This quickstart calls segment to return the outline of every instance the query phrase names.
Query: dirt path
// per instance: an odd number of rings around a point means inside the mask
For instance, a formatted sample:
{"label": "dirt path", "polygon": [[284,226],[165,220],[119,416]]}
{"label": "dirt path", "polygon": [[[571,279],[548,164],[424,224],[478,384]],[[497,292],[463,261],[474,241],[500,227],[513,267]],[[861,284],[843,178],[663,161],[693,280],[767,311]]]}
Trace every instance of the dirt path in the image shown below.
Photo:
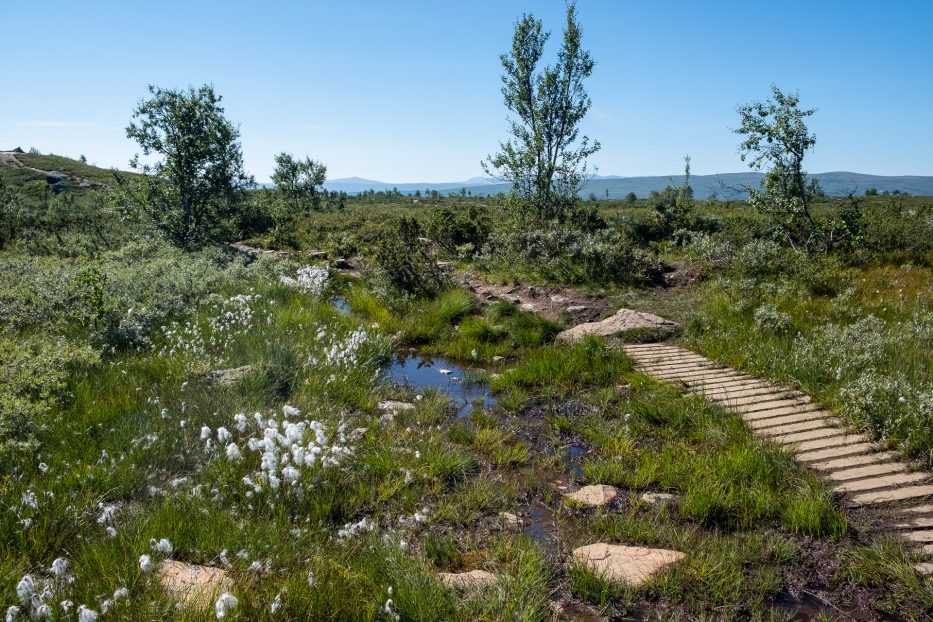
{"label": "dirt path", "polygon": [[693,394],[701,395],[733,412],[737,412],[756,433],[795,452],[796,459],[818,473],[836,493],[842,495],[849,509],[876,526],[895,533],[908,544],[919,546],[927,561],[915,565],[916,570],[922,574],[933,574],[933,477],[930,473],[910,470],[908,465],[899,461],[865,436],[848,431],[842,422],[813,404],[810,397],[798,391],[730,369],[682,348],[661,343],[624,345],[624,349],[643,371],[664,381],[677,384]]}
{"label": "dirt path", "polygon": [[[8,166],[14,168],[20,168],[34,172],[45,177],[50,171],[43,170],[25,165],[16,157],[17,152],[0,152],[0,165]],[[66,174],[62,171],[62,177],[72,183],[82,188],[109,188],[108,185],[79,176],[75,175]]]}
{"label": "dirt path", "polygon": [[492,284],[470,274],[465,274],[460,276],[462,284],[473,293],[481,304],[487,304],[500,300],[508,301],[517,305],[524,310],[535,313],[555,322],[561,322],[569,315],[573,324],[589,322],[601,319],[614,309],[614,305],[602,298],[591,296],[570,288],[558,288],[529,285],[500,285]]}

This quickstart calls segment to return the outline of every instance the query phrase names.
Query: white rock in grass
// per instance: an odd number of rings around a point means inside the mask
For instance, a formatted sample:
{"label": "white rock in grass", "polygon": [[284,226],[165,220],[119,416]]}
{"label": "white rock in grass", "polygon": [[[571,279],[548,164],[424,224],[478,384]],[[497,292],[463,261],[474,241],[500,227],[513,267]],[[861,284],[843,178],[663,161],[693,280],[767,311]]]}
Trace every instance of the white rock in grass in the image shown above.
{"label": "white rock in grass", "polygon": [[482,589],[494,585],[498,580],[495,574],[482,570],[472,570],[472,571],[461,573],[439,573],[438,578],[445,587],[456,590],[471,590]]}
{"label": "white rock in grass", "polygon": [[163,560],[158,567],[158,579],[163,589],[167,595],[184,607],[194,609],[203,609],[209,606],[216,595],[226,590],[232,589],[232,585],[226,573],[223,569],[206,566],[195,565],[173,560]]}
{"label": "white rock in grass", "polygon": [[619,496],[619,490],[612,486],[600,484],[586,486],[577,491],[564,495],[565,498],[571,502],[591,507],[602,507],[607,505]]}
{"label": "white rock in grass", "polygon": [[686,555],[681,552],[670,550],[597,543],[575,549],[572,553],[573,559],[608,581],[633,585],[639,585],[647,581],[658,571],[683,559]]}

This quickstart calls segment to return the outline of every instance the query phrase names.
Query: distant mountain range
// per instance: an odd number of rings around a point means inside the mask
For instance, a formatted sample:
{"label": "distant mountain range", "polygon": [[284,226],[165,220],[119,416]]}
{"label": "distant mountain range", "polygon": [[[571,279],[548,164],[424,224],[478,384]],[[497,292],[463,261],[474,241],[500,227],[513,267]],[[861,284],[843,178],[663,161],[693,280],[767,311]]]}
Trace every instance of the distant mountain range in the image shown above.
{"label": "distant mountain range", "polygon": [[[892,192],[896,190],[914,195],[933,196],[933,176],[881,176],[847,172],[828,172],[811,175],[818,179],[827,195],[834,196],[844,196],[848,194],[863,194],[867,188],[875,188],[880,193],[885,191]],[[400,193],[409,195],[419,191],[423,194],[435,190],[443,194],[458,193],[463,189],[475,196],[487,196],[509,191],[509,185],[478,176],[461,182],[395,184],[356,177],[328,180],[324,186],[330,191],[343,191],[353,195],[368,190],[389,191],[396,187]],[[638,198],[645,198],[653,191],[659,191],[669,184],[680,185],[683,181],[683,175],[664,176],[623,177],[619,176],[595,176],[589,180],[580,195],[585,198],[592,193],[601,198],[621,199],[633,191]],[[703,199],[715,196],[721,199],[733,199],[744,198],[743,186],[758,187],[762,181],[764,174],[753,172],[690,176],[696,199]]]}

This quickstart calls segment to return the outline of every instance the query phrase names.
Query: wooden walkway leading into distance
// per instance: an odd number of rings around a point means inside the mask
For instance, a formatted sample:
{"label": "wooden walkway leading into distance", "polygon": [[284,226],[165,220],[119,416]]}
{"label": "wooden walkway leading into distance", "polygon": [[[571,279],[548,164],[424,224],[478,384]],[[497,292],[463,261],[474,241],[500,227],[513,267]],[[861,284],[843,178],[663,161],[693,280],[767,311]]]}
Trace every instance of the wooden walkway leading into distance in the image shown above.
{"label": "wooden walkway leading into distance", "polygon": [[796,459],[821,475],[833,490],[843,495],[847,506],[876,508],[886,516],[896,517],[891,526],[905,542],[919,546],[926,560],[914,566],[922,574],[933,574],[933,477],[930,473],[910,471],[907,464],[900,462],[867,437],[847,430],[845,424],[812,403],[808,396],[796,390],[724,367],[685,349],[665,344],[630,344],[622,347],[634,359],[641,370],[659,379],[680,385],[691,394],[700,395],[740,415],[756,433],[795,452]]}

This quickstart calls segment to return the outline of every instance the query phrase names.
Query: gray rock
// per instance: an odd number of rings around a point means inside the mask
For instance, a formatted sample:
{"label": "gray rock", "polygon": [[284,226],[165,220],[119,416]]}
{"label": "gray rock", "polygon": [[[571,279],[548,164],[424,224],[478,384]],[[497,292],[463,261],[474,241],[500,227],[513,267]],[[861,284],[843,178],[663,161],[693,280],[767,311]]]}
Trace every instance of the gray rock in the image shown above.
{"label": "gray rock", "polygon": [[625,309],[621,309],[612,316],[601,321],[584,323],[558,333],[557,339],[569,343],[573,343],[588,335],[607,337],[639,329],[672,329],[678,326],[675,322],[649,313]]}

